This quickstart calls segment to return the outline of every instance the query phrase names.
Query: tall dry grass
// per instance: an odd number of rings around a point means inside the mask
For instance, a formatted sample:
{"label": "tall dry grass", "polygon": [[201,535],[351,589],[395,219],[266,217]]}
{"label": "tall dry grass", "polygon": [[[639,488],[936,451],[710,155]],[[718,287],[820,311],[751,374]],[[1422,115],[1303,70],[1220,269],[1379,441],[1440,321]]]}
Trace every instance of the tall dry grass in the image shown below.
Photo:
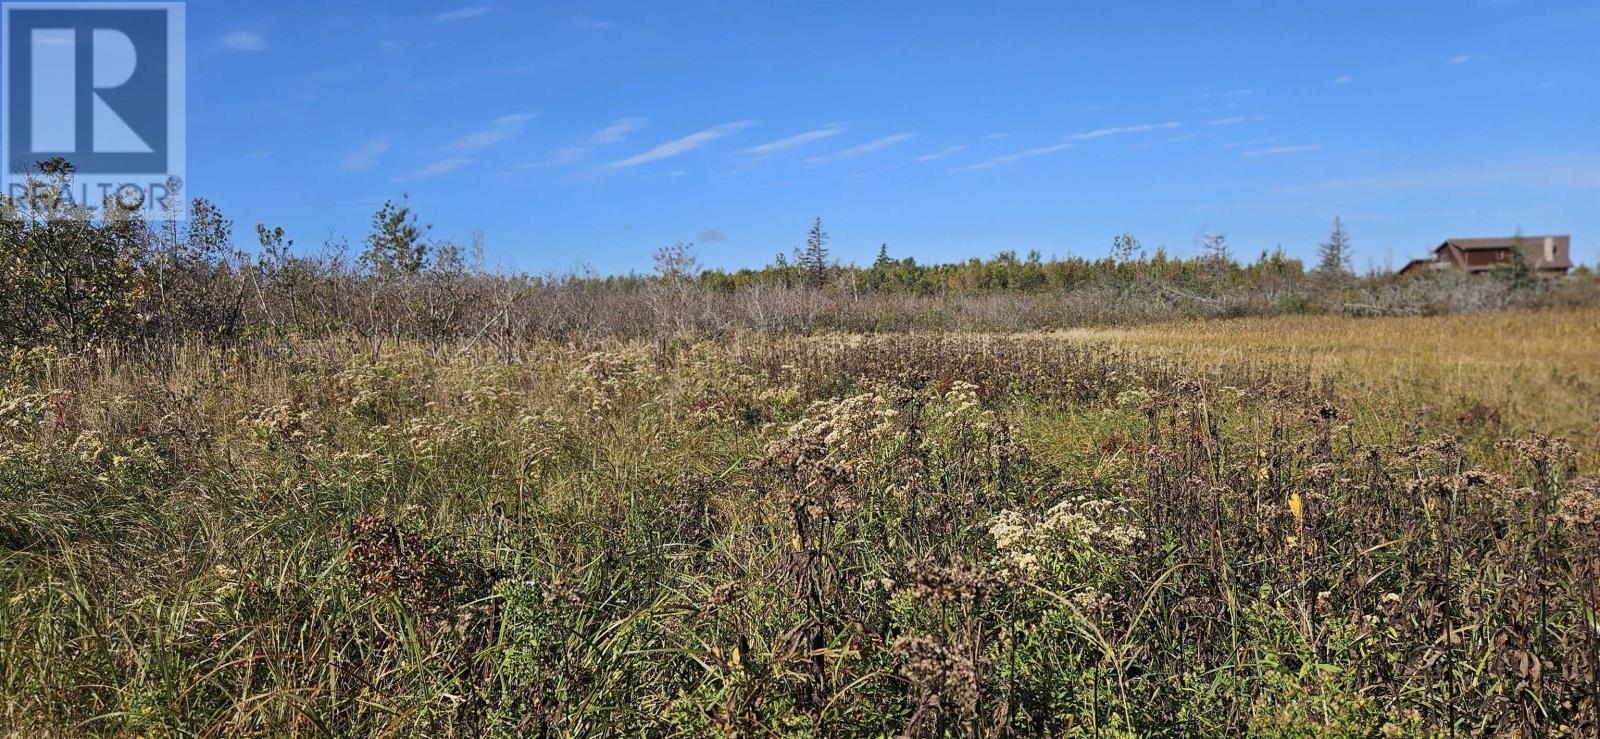
{"label": "tall dry grass", "polygon": [[1381,414],[1355,362],[1339,371],[1249,354],[1215,358],[1047,338],[928,336],[570,343],[271,341],[136,354],[15,352],[0,389],[0,725],[15,735],[556,735],[1006,736],[1595,735],[1597,722],[1600,483],[1564,441],[1511,428],[1414,414],[1414,394],[1395,394]]}

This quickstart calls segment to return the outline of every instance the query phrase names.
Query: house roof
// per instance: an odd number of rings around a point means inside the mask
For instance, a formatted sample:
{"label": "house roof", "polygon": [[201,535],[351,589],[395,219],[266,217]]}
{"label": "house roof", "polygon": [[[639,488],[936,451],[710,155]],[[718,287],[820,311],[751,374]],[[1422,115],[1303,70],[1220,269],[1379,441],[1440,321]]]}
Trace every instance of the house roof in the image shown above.
{"label": "house roof", "polygon": [[[1519,243],[1529,264],[1544,269],[1568,269],[1572,266],[1569,258],[1570,235],[1532,235],[1484,238],[1454,238],[1448,239],[1435,249],[1435,253],[1452,246],[1463,251],[1502,250],[1511,248]],[[1556,260],[1546,262],[1544,248],[1546,240],[1554,241]]]}
{"label": "house roof", "polygon": [[1404,274],[1413,270],[1442,268],[1444,265],[1436,259],[1431,258],[1427,259],[1415,259],[1411,260],[1399,270],[1399,274]]}

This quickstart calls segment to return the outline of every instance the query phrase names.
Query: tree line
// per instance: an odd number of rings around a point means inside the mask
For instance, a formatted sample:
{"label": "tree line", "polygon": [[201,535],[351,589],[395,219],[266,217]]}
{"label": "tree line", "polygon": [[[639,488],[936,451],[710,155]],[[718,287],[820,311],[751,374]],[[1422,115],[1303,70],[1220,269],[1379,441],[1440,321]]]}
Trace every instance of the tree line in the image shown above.
{"label": "tree line", "polygon": [[1502,280],[1469,280],[1453,274],[1412,279],[1352,272],[1350,238],[1337,218],[1311,270],[1276,247],[1243,262],[1223,234],[1204,234],[1197,257],[1174,257],[1164,248],[1147,249],[1131,234],[1115,234],[1107,256],[1051,258],[1008,251],[960,262],[923,263],[880,246],[876,260],[863,267],[832,259],[822,221],[816,218],[801,245],[761,267],[726,270],[702,268],[691,244],[672,244],[657,251],[650,274],[532,274],[486,268],[481,232],[464,244],[436,237],[404,198],[385,202],[373,215],[367,234],[356,245],[334,239],[309,250],[298,248],[281,228],[256,224],[253,249],[236,243],[233,222],[207,199],[164,201],[162,218],[148,219],[111,199],[96,209],[65,201],[73,173],[69,162],[43,161],[21,199],[0,199],[0,338],[15,348],[50,345],[78,349],[103,341],[232,341],[259,336],[451,339],[510,347],[527,338],[584,339],[759,331],[860,331],[955,328],[1002,331],[1097,323],[1125,323],[1179,318],[1315,312],[1415,313],[1490,309],[1509,305],[1582,303],[1593,299],[1595,282],[1588,274],[1552,290],[1510,267]]}

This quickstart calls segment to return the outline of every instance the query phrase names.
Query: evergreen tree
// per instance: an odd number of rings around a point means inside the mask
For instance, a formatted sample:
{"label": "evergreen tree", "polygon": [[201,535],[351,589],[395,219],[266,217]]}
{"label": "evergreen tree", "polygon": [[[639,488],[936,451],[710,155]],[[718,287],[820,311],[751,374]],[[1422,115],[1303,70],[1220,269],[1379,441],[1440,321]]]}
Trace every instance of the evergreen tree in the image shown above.
{"label": "evergreen tree", "polygon": [[1514,290],[1530,290],[1538,286],[1538,280],[1526,257],[1522,235],[1519,232],[1514,239],[1507,260],[1495,268],[1495,273]]}
{"label": "evergreen tree", "polygon": [[1319,263],[1315,273],[1325,279],[1341,279],[1349,276],[1351,272],[1350,263],[1351,258],[1349,241],[1341,219],[1336,216],[1328,240],[1319,245]]}
{"label": "evergreen tree", "polygon": [[823,231],[820,217],[817,217],[809,231],[805,249],[798,256],[798,266],[804,271],[808,285],[814,288],[821,288],[825,284],[827,276],[827,262],[828,252],[825,245],[829,235]]}
{"label": "evergreen tree", "polygon": [[408,275],[416,274],[428,265],[429,249],[425,236],[430,226],[419,226],[408,204],[407,197],[403,196],[401,202],[387,201],[372,217],[372,231],[367,238],[367,247],[360,259],[369,268],[384,276],[397,274]]}
{"label": "evergreen tree", "polygon": [[892,267],[894,262],[887,252],[887,244],[880,244],[880,249],[873,266],[875,269],[882,270]]}

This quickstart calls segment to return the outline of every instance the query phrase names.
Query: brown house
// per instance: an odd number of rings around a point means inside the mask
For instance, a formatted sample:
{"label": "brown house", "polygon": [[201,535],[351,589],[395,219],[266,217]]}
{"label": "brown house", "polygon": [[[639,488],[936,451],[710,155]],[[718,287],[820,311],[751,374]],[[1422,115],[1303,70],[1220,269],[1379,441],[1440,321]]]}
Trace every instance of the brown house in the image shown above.
{"label": "brown house", "polygon": [[1448,239],[1434,249],[1432,258],[1412,260],[1400,270],[1400,274],[1411,274],[1432,270],[1453,270],[1474,273],[1487,272],[1510,261],[1512,249],[1520,247],[1527,264],[1541,279],[1555,279],[1565,275],[1571,269],[1570,252],[1570,236],[1563,235],[1486,238],[1458,238]]}

